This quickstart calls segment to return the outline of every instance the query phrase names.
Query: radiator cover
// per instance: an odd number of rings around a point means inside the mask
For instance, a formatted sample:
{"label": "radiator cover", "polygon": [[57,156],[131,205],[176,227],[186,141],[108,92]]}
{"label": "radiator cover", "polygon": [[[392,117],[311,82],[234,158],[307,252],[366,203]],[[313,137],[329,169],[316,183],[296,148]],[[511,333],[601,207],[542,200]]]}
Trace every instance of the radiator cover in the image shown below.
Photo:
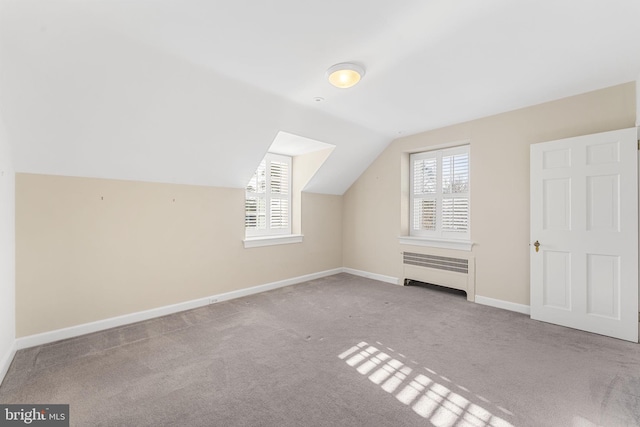
{"label": "radiator cover", "polygon": [[465,291],[469,301],[474,301],[475,297],[475,257],[463,258],[458,258],[412,252],[403,252],[404,278],[431,284],[443,286]]}

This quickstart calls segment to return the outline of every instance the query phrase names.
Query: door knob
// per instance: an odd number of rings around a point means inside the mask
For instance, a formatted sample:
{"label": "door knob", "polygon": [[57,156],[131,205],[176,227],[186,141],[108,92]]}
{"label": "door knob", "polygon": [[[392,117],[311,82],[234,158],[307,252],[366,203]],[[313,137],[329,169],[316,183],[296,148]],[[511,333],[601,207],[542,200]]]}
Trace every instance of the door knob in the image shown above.
{"label": "door knob", "polygon": [[540,245],[539,241],[536,240],[534,244],[535,250],[537,253],[539,250]]}

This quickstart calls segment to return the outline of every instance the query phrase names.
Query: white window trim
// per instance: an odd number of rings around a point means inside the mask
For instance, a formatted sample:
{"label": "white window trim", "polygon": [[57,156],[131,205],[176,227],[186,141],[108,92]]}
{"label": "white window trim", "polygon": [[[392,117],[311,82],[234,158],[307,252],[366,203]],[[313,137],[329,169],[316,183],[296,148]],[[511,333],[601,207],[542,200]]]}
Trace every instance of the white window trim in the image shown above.
{"label": "white window trim", "polygon": [[[245,240],[261,240],[258,238],[266,238],[265,241],[272,238],[292,236],[291,232],[292,222],[292,157],[267,152],[264,158],[267,177],[267,191],[264,195],[267,210],[266,219],[267,228],[263,230],[258,230],[245,227]],[[270,185],[269,164],[273,161],[285,162],[288,166],[288,192],[287,196],[288,210],[288,229],[270,229],[270,201],[271,197],[270,190]],[[245,201],[249,193],[245,191]],[[255,193],[259,198],[263,193]],[[265,244],[258,246],[267,246]],[[275,244],[282,244],[280,243],[272,243]]]}
{"label": "white window trim", "polygon": [[[409,168],[410,172],[409,183],[410,192],[409,197],[409,236],[398,236],[400,244],[467,251],[471,251],[474,244],[470,239],[471,233],[470,221],[471,211],[471,180],[469,180],[469,189],[468,193],[469,199],[469,228],[465,235],[466,238],[458,238],[450,237],[441,233],[426,232],[420,233],[415,233],[412,226],[414,221],[411,217],[413,214],[413,164],[411,160],[411,154],[434,153],[438,153],[438,157],[441,158],[443,153],[448,154],[459,152],[468,152],[470,161],[471,155],[471,147],[469,141],[465,141],[461,143],[447,144],[432,147],[432,150],[427,149],[409,154],[410,163]],[[440,180],[441,168],[441,162],[438,167],[438,180]],[[469,175],[471,172],[471,164],[469,167]]]}
{"label": "white window trim", "polygon": [[270,246],[287,244],[302,243],[304,235],[299,234],[292,234],[288,235],[264,236],[248,237],[243,240],[244,248],[249,248]]}

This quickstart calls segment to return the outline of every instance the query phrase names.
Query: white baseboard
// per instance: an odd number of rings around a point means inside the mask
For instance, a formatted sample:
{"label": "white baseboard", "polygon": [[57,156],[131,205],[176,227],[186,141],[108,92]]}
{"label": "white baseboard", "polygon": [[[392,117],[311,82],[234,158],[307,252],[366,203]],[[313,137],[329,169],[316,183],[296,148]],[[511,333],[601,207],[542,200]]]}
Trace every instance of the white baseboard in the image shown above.
{"label": "white baseboard", "polygon": [[5,355],[0,356],[0,385],[1,385],[10,366],[14,358],[15,354],[17,350],[15,340]]}
{"label": "white baseboard", "polygon": [[477,295],[475,297],[475,302],[480,304],[485,305],[516,312],[528,315],[530,315],[530,306],[491,298]]}
{"label": "white baseboard", "polygon": [[400,279],[393,277],[359,270],[348,268],[343,268],[342,270],[343,272],[359,276],[376,280],[396,285],[400,285]]}
{"label": "white baseboard", "polygon": [[[220,302],[251,295],[308,281],[344,272],[396,285],[400,285],[400,279],[394,277],[348,268],[338,268],[274,282],[239,290],[215,295],[193,300],[93,322],[33,335],[17,338],[12,347],[0,360],[0,382],[3,378],[10,365],[17,350],[50,343],[112,328],[155,318],[208,305],[212,303]],[[477,303],[530,315],[530,310],[529,306],[476,295],[474,299]]]}
{"label": "white baseboard", "polygon": [[71,338],[108,329],[138,322],[175,313],[208,305],[212,303],[221,302],[296,284],[344,272],[342,268],[337,269],[329,270],[274,282],[235,291],[210,296],[180,303],[115,317],[61,329],[19,338],[15,342],[14,349],[22,349]]}
{"label": "white baseboard", "polygon": [[[529,315],[530,315],[530,306],[491,298],[478,295],[475,295],[475,302],[480,304],[485,305]],[[397,285],[401,285],[401,279],[389,276],[348,268],[343,268],[342,271],[347,273]]]}

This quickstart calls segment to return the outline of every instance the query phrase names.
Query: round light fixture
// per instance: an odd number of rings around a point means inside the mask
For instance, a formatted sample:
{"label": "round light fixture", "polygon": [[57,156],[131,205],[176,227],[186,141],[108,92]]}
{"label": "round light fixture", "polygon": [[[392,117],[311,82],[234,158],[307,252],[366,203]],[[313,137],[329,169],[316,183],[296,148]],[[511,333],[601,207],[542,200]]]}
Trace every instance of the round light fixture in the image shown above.
{"label": "round light fixture", "polygon": [[328,69],[326,74],[329,81],[333,86],[340,88],[348,88],[353,86],[358,83],[365,73],[364,67],[353,63],[340,63],[334,65]]}

